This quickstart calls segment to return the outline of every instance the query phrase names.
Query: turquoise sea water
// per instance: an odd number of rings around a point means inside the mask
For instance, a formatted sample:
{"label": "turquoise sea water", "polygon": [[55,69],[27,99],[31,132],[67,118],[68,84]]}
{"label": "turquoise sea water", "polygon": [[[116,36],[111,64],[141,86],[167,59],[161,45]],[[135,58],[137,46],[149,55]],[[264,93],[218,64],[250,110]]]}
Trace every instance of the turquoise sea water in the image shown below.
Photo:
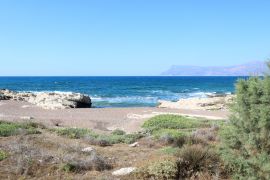
{"label": "turquoise sea water", "polygon": [[198,97],[204,97],[208,94],[213,93],[234,93],[234,85],[239,77],[171,77],[157,76],[155,77],[0,77],[0,89],[9,89],[19,91],[31,91],[35,92],[48,91],[77,92],[87,94],[91,96],[94,107],[133,107],[152,106],[156,106],[158,100],[168,100],[175,101],[181,98]]}

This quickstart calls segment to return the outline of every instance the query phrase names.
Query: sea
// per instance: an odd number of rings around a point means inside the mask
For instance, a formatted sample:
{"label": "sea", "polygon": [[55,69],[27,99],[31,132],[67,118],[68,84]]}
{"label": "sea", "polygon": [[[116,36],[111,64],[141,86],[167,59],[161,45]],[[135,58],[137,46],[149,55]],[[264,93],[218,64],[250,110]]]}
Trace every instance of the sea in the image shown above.
{"label": "sea", "polygon": [[122,77],[124,76],[115,77],[117,76],[83,77],[79,77],[74,77],[0,77],[0,89],[7,89],[25,92],[74,92],[86,94],[90,96],[94,107],[153,107],[157,105],[159,100],[163,100],[176,101],[182,98],[201,97],[207,97],[207,95],[216,94],[232,94],[235,90],[235,84],[239,78],[246,78],[244,77],[231,77],[233,76],[225,77],[209,77],[205,76],[201,77],[197,77],[155,76],[130,76]]}

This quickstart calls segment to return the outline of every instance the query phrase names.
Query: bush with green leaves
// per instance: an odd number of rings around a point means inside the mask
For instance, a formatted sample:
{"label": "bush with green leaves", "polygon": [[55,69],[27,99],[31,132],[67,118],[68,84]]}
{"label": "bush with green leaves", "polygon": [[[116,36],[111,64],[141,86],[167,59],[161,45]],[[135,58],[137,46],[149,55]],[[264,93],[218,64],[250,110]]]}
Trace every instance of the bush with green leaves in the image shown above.
{"label": "bush with green leaves", "polygon": [[123,131],[117,130],[118,131],[114,131],[110,134],[99,134],[94,132],[89,129],[79,128],[56,128],[58,129],[53,129],[57,134],[61,136],[65,136],[74,139],[83,139],[89,142],[90,144],[102,146],[108,146],[114,144],[123,143],[130,144],[143,137],[143,135],[141,134],[136,133],[132,134],[127,134]]}
{"label": "bush with green leaves", "polygon": [[149,162],[143,166],[139,168],[133,173],[134,179],[158,179],[162,180],[173,179],[177,179],[179,168],[178,170],[177,160],[174,158],[168,157],[164,157],[166,158],[160,158],[160,159]]}
{"label": "bush with green leaves", "polygon": [[214,150],[209,147],[207,147],[197,144],[193,145],[186,145],[182,148],[176,154],[176,155],[179,159],[179,166],[180,170],[179,175],[180,179],[185,178],[190,178],[190,177],[195,175],[200,172],[208,172],[211,174],[217,174],[219,166],[219,162],[220,162],[218,155]]}
{"label": "bush with green leaves", "polygon": [[207,127],[210,125],[208,120],[199,119],[182,116],[178,115],[173,115],[167,114],[165,115],[159,115],[149,119],[149,120],[145,121],[142,127],[157,139],[164,140],[164,137],[170,137],[173,139],[177,139],[177,138],[189,136],[196,128],[203,127]]}
{"label": "bush with green leaves", "polygon": [[177,147],[166,146],[162,148],[159,150],[159,151],[164,154],[170,155],[174,155],[178,152],[179,148]]}
{"label": "bush with green leaves", "polygon": [[59,129],[54,129],[57,134],[61,136],[65,136],[73,139],[78,139],[82,138],[87,135],[91,135],[93,137],[97,137],[98,135],[93,132],[92,131],[88,129],[78,128],[57,128]]}
{"label": "bush with green leaves", "polygon": [[265,77],[252,77],[245,80],[239,80],[236,86],[236,96],[235,101],[232,107],[232,115],[230,118],[230,124],[221,131],[222,142],[221,151],[221,155],[229,172],[232,173],[235,179],[270,179],[270,76],[266,75]]}
{"label": "bush with green leaves", "polygon": [[118,129],[115,130],[111,132],[113,133],[110,134],[115,135],[125,135],[127,133],[125,131]]}
{"label": "bush with green leaves", "polygon": [[8,157],[7,152],[6,152],[2,150],[0,150],[0,161],[1,161],[7,158]]}
{"label": "bush with green leaves", "polygon": [[159,115],[152,118],[148,120],[144,123],[142,127],[152,132],[157,130],[164,129],[179,129],[196,128],[201,126],[205,124],[203,121],[204,120],[199,120],[187,117],[176,115],[171,115],[167,114],[169,115]]}
{"label": "bush with green leaves", "polygon": [[24,123],[20,123],[10,122],[0,121],[0,136],[4,137],[16,135],[21,134],[38,134],[41,132],[36,128],[39,128],[38,124],[31,122]]}

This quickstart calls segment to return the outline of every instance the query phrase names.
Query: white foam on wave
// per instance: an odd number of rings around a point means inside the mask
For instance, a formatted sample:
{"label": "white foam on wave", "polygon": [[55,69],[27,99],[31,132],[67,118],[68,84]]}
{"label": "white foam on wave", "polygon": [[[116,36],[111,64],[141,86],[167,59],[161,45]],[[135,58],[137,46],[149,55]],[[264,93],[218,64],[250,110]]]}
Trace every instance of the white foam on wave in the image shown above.
{"label": "white foam on wave", "polygon": [[35,94],[48,93],[52,93],[67,94],[71,94],[75,92],[67,91],[19,91],[17,92],[24,93],[31,93]]}
{"label": "white foam on wave", "polygon": [[119,96],[115,97],[92,97],[90,98],[94,101],[92,102],[106,102],[111,104],[126,103],[156,103],[158,99],[158,97],[140,96],[124,96],[122,97]]}

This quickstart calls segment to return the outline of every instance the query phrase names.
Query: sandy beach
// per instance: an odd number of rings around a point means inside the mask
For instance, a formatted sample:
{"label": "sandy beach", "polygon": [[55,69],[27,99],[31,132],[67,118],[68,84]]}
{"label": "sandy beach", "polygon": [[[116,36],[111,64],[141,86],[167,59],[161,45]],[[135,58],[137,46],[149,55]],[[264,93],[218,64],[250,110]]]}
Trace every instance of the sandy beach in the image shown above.
{"label": "sandy beach", "polygon": [[110,131],[116,129],[121,129],[127,132],[132,132],[139,131],[141,126],[144,121],[156,115],[161,114],[175,114],[199,117],[202,117],[210,119],[226,119],[229,114],[227,110],[220,110],[214,111],[200,110],[178,109],[161,108],[151,107],[123,108],[89,108],[67,109],[63,109],[51,110],[43,109],[32,104],[26,102],[9,100],[0,101],[0,116],[1,120],[14,121],[25,121],[29,120],[34,121],[41,122],[46,125],[51,126],[59,125],[65,127],[71,127],[90,128],[99,131]]}

